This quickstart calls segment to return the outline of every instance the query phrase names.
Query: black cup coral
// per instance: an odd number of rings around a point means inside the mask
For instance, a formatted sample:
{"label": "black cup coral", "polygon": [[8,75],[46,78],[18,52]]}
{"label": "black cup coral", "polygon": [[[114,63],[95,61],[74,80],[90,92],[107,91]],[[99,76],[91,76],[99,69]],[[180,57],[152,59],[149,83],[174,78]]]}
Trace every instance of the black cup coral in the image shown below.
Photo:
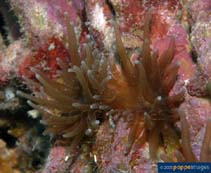
{"label": "black cup coral", "polygon": [[70,67],[61,61],[57,61],[60,64],[61,70],[59,78],[54,80],[50,79],[40,71],[34,68],[30,69],[36,74],[37,83],[27,79],[27,82],[31,85],[35,86],[34,96],[20,92],[17,94],[31,100],[27,102],[36,109],[40,110],[43,114],[43,123],[47,125],[47,132],[66,138],[71,139],[71,149],[74,149],[80,142],[84,136],[92,133],[99,124],[101,120],[105,119],[105,115],[111,115],[117,112],[121,114],[128,114],[132,115],[132,120],[129,127],[130,129],[127,146],[126,153],[129,153],[134,143],[138,147],[148,141],[149,142],[150,156],[156,159],[156,153],[159,145],[164,145],[165,141],[170,138],[177,142],[179,137],[175,129],[175,123],[179,118],[175,109],[177,108],[184,99],[184,92],[182,91],[175,95],[169,96],[169,93],[173,87],[177,79],[177,74],[179,67],[178,63],[171,63],[174,56],[174,38],[171,39],[168,49],[159,57],[156,49],[151,52],[150,45],[150,31],[151,13],[147,14],[144,32],[144,39],[141,57],[133,63],[128,56],[121,39],[121,35],[116,25],[115,27],[116,45],[117,55],[120,61],[120,64],[112,63],[109,58],[94,56],[91,52],[89,46],[85,46],[85,57],[83,61],[80,57],[73,27],[68,23],[68,34],[66,39],[72,63]]}
{"label": "black cup coral", "polygon": [[126,153],[128,153],[133,145],[134,143],[136,148],[148,141],[150,154],[151,158],[156,158],[156,153],[159,145],[166,145],[167,141],[170,137],[175,143],[178,143],[179,137],[176,129],[175,124],[179,119],[176,109],[184,100],[184,90],[178,93],[170,96],[169,94],[177,79],[177,74],[179,67],[179,63],[171,63],[174,56],[174,38],[171,39],[168,49],[159,57],[157,50],[150,51],[150,31],[151,13],[149,12],[146,19],[144,30],[144,41],[140,58],[134,62],[131,61],[127,54],[122,42],[120,33],[117,27],[115,27],[116,43],[117,54],[120,60],[120,69],[116,65],[112,65],[113,79],[108,82],[108,88],[116,93],[116,98],[111,103],[107,103],[113,108],[123,110],[123,113],[127,115],[132,114],[132,120],[130,123],[130,130],[128,138],[127,150]]}
{"label": "black cup coral", "polygon": [[82,61],[78,52],[78,48],[73,27],[69,23],[67,27],[68,32],[67,39],[68,47],[72,63],[70,67],[59,59],[58,62],[61,68],[59,78],[54,80],[47,77],[44,73],[32,67],[31,71],[35,73],[36,78],[38,82],[33,82],[32,80],[26,79],[27,84],[35,87],[35,97],[20,91],[17,94],[28,99],[29,99],[28,104],[42,113],[42,123],[46,124],[47,128],[46,133],[51,133],[58,136],[61,136],[66,139],[70,139],[71,143],[70,150],[76,149],[84,135],[91,135],[99,124],[101,119],[103,119],[102,114],[110,108],[102,103],[102,95],[105,89],[107,81],[111,80],[111,76],[109,73],[109,68],[106,57],[99,58],[93,55],[88,45],[86,46],[84,50],[86,58]]}

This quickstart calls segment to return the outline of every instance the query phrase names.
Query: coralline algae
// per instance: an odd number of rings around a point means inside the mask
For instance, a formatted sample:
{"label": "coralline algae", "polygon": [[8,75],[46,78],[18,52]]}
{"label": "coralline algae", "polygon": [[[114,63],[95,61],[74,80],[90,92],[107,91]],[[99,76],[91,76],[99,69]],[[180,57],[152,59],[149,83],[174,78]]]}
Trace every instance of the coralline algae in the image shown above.
{"label": "coralline algae", "polygon": [[[178,108],[185,112],[190,128],[191,139],[191,144],[195,155],[199,159],[201,143],[203,139],[205,128],[205,123],[210,116],[211,108],[209,101],[211,97],[205,91],[210,79],[211,69],[210,61],[211,55],[211,18],[210,14],[211,2],[207,0],[167,1],[139,1],[111,0],[107,1],[99,0],[63,0],[59,1],[53,0],[31,0],[27,1],[19,0],[10,0],[9,2],[18,17],[23,35],[21,39],[11,42],[9,46],[3,43],[0,48],[0,83],[2,92],[4,93],[4,88],[12,85],[13,81],[18,79],[20,82],[23,77],[28,77],[34,80],[34,77],[30,70],[31,67],[38,67],[51,77],[55,78],[58,68],[57,59],[68,60],[68,54],[62,44],[61,37],[67,35],[65,18],[68,18],[74,27],[80,49],[79,53],[83,57],[84,53],[83,51],[84,43],[90,42],[100,55],[111,57],[116,54],[115,45],[114,24],[118,25],[121,33],[124,46],[130,55],[135,59],[143,42],[143,33],[144,17],[147,10],[152,9],[151,38],[151,48],[157,49],[160,55],[168,46],[170,37],[174,36],[176,53],[173,62],[180,62],[178,80],[170,94],[176,94],[182,87],[187,91],[184,103]],[[84,148],[80,153],[78,150],[73,154],[74,162],[72,162],[68,147],[63,145],[59,138],[50,149],[50,152],[46,161],[41,167],[36,168],[40,173],[84,172],[90,172],[94,170],[98,170],[103,173],[112,172],[135,172],[139,173],[152,172],[157,172],[156,163],[150,159],[148,147],[148,143],[144,144],[141,148],[125,156],[124,152],[127,141],[127,137],[129,133],[128,124],[123,118],[117,115],[107,119],[101,124],[96,133],[96,137],[92,144],[85,144]],[[8,150],[11,155],[8,160],[0,157],[6,165],[0,164],[0,168],[9,170],[12,173],[18,173],[19,167],[12,169],[13,165],[18,165],[19,160],[12,156],[14,152],[20,155],[21,149],[18,151],[9,149],[4,144],[3,139],[0,140],[2,146],[0,150],[4,151]],[[27,139],[25,132],[21,135],[17,135],[17,141],[20,141],[19,146],[25,146]],[[11,113],[1,110],[4,114],[0,122],[10,122],[10,118],[5,121],[5,117],[12,117]],[[22,101],[20,108],[25,111],[26,102]],[[19,90],[25,88],[23,84],[17,83]],[[160,147],[158,154],[164,152],[165,148]],[[4,131],[5,123],[0,126],[0,130]],[[35,172],[35,169],[28,168],[27,172]],[[180,122],[177,123],[179,130],[180,128]],[[5,103],[5,99],[1,99],[1,102]],[[90,160],[91,164],[85,161]],[[191,27],[191,32],[187,29]],[[34,132],[29,134],[33,136]]]}

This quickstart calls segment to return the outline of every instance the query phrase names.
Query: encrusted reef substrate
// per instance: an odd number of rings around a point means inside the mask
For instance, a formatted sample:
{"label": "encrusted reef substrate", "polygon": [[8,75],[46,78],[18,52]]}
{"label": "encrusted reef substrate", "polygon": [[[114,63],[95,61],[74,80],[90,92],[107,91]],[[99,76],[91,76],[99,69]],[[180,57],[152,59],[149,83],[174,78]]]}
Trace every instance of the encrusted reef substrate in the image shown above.
{"label": "encrusted reef substrate", "polygon": [[[142,172],[156,172],[156,161],[210,161],[210,154],[207,149],[210,143],[210,101],[209,29],[210,14],[209,10],[210,4],[209,0],[165,1],[151,1],[93,0],[89,1],[79,0],[63,0],[59,1],[39,0],[32,1],[10,0],[9,4],[17,17],[4,18],[4,24],[8,30],[8,36],[1,31],[0,52],[0,73],[1,97],[0,110],[2,114],[0,118],[0,141],[2,153],[11,153],[6,157],[0,156],[4,170],[12,172],[40,172],[44,173],[57,172]],[[11,20],[17,22],[17,18],[20,28],[10,25]],[[14,33],[21,33],[21,37],[15,37]],[[6,7],[0,9],[0,17]]]}

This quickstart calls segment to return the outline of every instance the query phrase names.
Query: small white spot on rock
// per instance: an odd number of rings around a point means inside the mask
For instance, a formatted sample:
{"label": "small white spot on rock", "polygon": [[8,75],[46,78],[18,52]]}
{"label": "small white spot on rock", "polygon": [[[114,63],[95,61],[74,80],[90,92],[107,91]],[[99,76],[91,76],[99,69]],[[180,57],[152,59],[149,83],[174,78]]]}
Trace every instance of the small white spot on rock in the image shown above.
{"label": "small white spot on rock", "polygon": [[7,101],[13,99],[15,96],[15,92],[13,88],[8,87],[8,88],[5,89],[5,98]]}
{"label": "small white spot on rock", "polygon": [[188,79],[184,80],[185,87],[186,86],[191,82],[189,81],[191,80]]}
{"label": "small white spot on rock", "polygon": [[67,155],[64,160],[65,160],[66,163],[69,159],[69,155]]}
{"label": "small white spot on rock", "polygon": [[55,44],[53,43],[51,43],[48,48],[49,51],[53,50],[54,48],[55,50]]}

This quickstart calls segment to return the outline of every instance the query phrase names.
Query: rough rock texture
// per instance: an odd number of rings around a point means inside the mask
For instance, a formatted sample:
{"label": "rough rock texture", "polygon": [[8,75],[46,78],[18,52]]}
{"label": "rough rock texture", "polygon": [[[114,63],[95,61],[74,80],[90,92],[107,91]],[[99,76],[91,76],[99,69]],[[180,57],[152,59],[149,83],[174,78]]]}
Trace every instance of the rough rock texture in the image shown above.
{"label": "rough rock texture", "polygon": [[6,146],[6,143],[2,140],[0,140],[0,166],[1,170],[0,168],[0,173],[19,173],[19,171],[14,169],[13,167],[16,165],[17,161],[16,151],[12,149],[8,149]]}
{"label": "rough rock texture", "polygon": [[93,148],[94,151],[93,151],[96,156],[97,163],[99,167],[99,170],[104,173],[111,172],[136,172],[138,173],[151,171],[152,172],[156,172],[156,163],[150,160],[149,154],[148,151],[148,144],[146,144],[141,148],[136,151],[132,151],[129,155],[125,155],[127,141],[127,137],[129,133],[128,124],[124,119],[125,118],[121,118],[116,122],[112,122],[115,124],[115,128],[112,128],[111,123],[107,122],[103,123],[98,132],[96,142]]}
{"label": "rough rock texture", "polygon": [[0,51],[0,85],[6,84],[7,83],[12,79],[18,76],[19,66],[20,65],[24,58],[30,51],[26,46],[23,41],[24,40],[19,40],[17,41],[16,41],[10,45],[8,47],[1,50]]}
{"label": "rough rock texture", "polygon": [[66,16],[71,21],[74,26],[76,26],[79,33],[81,32],[81,22],[83,19],[84,2],[82,0],[78,1],[74,0],[74,1],[63,0],[59,1],[53,0],[54,1],[46,0],[37,0],[35,1],[31,0],[27,1],[17,0],[10,0],[11,4],[14,9],[19,15],[19,19],[21,22],[23,30],[25,31],[26,37],[33,46],[37,45],[39,47],[39,43],[44,43],[48,38],[54,35],[58,35],[60,36],[64,35],[66,23],[65,18]]}
{"label": "rough rock texture", "polygon": [[193,19],[193,21],[191,29],[192,30],[191,35],[191,41],[194,48],[198,57],[197,59],[200,66],[209,76],[211,71],[210,65],[211,63],[211,48],[210,50],[211,44],[211,18],[211,1],[209,0],[196,0],[190,3],[190,9],[191,9],[190,13]]}
{"label": "rough rock texture", "polygon": [[65,148],[60,146],[56,146],[58,147],[53,147],[50,152],[47,160],[47,164],[45,165],[45,169],[41,172],[44,173],[49,173],[53,172],[51,173],[63,172],[68,169],[68,165],[69,166],[67,161],[65,161],[65,159],[67,156],[68,155]]}
{"label": "rough rock texture", "polygon": [[201,144],[202,146],[202,140],[204,135],[205,129],[206,120],[211,117],[211,110],[210,101],[205,99],[201,98],[192,97],[187,95],[185,103],[182,104],[180,108],[182,110],[186,112],[187,119],[190,127],[191,138],[191,142],[193,150],[198,159],[200,155]]}
{"label": "rough rock texture", "polygon": [[[13,78],[23,76],[31,78],[30,67],[50,68],[46,73],[50,75],[55,75],[58,65],[55,58],[61,58],[66,59],[66,53],[64,49],[60,47],[53,47],[61,44],[55,40],[52,43],[49,39],[60,38],[66,34],[66,17],[74,25],[77,37],[81,48],[86,42],[91,40],[100,51],[106,55],[115,54],[115,47],[114,24],[118,25],[120,29],[124,45],[127,49],[129,54],[134,53],[138,53],[143,43],[143,28],[146,11],[151,8],[152,9],[151,38],[151,48],[157,48],[160,55],[167,47],[171,36],[175,37],[176,51],[174,62],[178,61],[180,65],[178,80],[172,92],[176,92],[182,88],[186,88],[190,91],[186,95],[186,99],[180,109],[185,111],[191,128],[191,136],[196,136],[191,141],[194,152],[199,157],[201,143],[204,133],[204,125],[211,112],[210,102],[204,98],[195,98],[207,96],[205,92],[206,85],[211,73],[211,0],[187,0],[183,1],[173,0],[169,1],[163,0],[159,1],[119,0],[29,0],[9,0],[20,21],[21,27],[24,33],[24,40],[19,40],[11,44],[7,47],[3,42],[0,46],[0,85],[6,84]],[[156,172],[156,164],[150,160],[149,156],[147,143],[135,152],[133,151],[128,155],[124,154],[129,131],[127,121],[123,118],[112,118],[102,123],[97,132],[93,146],[88,149],[83,150],[75,159],[71,166],[68,148],[60,146],[53,146],[51,150],[45,165],[40,172],[45,173],[86,172],[97,170],[103,173],[112,172],[125,172],[129,171],[139,173]],[[191,55],[191,51],[196,53],[198,63],[194,65]],[[187,30],[189,23],[191,26],[191,35]],[[198,69],[202,71],[202,76]],[[163,152],[161,147],[159,152]]]}

